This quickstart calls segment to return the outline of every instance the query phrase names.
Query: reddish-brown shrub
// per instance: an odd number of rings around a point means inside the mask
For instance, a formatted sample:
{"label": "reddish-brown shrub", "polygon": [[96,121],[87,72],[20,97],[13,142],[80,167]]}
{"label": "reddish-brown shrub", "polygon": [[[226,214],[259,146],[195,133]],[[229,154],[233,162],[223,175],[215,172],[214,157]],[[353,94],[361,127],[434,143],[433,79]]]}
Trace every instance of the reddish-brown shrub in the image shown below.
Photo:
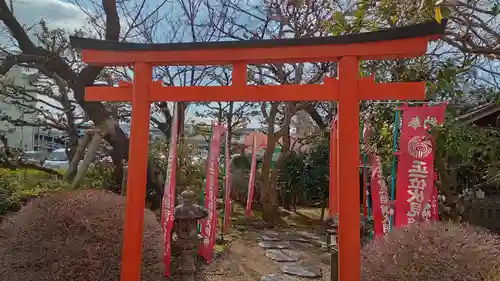
{"label": "reddish-brown shrub", "polygon": [[380,239],[376,239],[365,246],[362,250],[362,275],[364,281],[480,281],[484,281],[484,276],[500,263],[500,248],[499,239],[494,235],[484,230],[467,225],[462,225],[443,222],[416,224],[400,229],[396,229],[388,235]]}
{"label": "reddish-brown shrub", "polygon": [[[120,270],[122,246],[125,199],[120,196],[97,190],[87,190],[46,195],[32,201],[17,213],[5,220],[0,227],[0,280],[5,281],[114,281],[120,280]],[[161,228],[152,212],[145,210],[145,215],[141,280],[148,281],[155,281],[162,280],[161,252],[162,247]]]}

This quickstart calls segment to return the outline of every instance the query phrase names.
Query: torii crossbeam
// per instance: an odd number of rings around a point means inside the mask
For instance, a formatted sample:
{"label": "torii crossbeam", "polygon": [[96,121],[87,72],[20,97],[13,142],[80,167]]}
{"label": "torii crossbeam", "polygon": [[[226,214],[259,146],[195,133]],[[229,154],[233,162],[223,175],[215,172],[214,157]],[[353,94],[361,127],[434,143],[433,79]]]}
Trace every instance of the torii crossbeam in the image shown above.
{"label": "torii crossbeam", "polygon": [[[360,215],[358,162],[359,148],[359,101],[364,100],[414,100],[425,99],[425,82],[377,84],[372,78],[360,78],[359,60],[377,60],[414,57],[425,55],[429,41],[439,38],[444,32],[445,23],[430,22],[421,24],[366,33],[329,37],[293,39],[238,41],[201,43],[147,44],[116,42],[71,37],[72,46],[83,50],[83,59],[87,64],[105,66],[133,66],[135,71],[133,84],[121,83],[120,87],[87,87],[86,99],[90,101],[109,101],[132,102],[132,112],[126,211],[125,215],[121,281],[140,281],[140,272],[144,216],[150,109],[150,103],[157,101],[338,101],[338,160],[342,161],[338,168],[338,179],[334,179],[338,185],[339,219],[339,281],[360,281]],[[323,84],[307,85],[247,86],[247,64],[309,62],[327,62],[338,61],[338,77],[325,78]],[[152,68],[159,65],[233,65],[232,86],[221,86],[164,87],[160,81],[152,82]]]}

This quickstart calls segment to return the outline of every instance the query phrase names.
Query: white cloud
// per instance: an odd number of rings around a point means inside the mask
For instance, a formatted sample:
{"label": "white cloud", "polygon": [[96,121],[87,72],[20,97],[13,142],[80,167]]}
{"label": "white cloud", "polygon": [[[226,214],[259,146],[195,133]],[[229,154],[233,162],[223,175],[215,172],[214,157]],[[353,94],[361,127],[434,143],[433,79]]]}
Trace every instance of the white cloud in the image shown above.
{"label": "white cloud", "polygon": [[40,21],[40,19],[44,19],[52,28],[61,28],[71,30],[81,28],[86,22],[85,15],[77,5],[60,0],[14,0],[14,14],[21,24],[29,26],[34,24]]}

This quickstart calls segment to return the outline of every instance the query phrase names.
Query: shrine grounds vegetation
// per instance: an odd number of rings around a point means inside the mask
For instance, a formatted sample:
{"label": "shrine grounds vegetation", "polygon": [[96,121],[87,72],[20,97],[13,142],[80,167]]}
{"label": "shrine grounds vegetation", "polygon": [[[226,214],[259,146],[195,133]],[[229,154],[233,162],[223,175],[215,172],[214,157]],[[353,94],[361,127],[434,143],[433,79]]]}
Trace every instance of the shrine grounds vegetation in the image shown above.
{"label": "shrine grounds vegetation", "polygon": [[374,240],[362,249],[362,277],[364,281],[419,281],[423,280],[432,281],[495,281],[499,272],[500,258],[500,241],[498,237],[482,229],[467,225],[462,225],[443,222],[414,224],[405,228],[395,229],[385,237]]}
{"label": "shrine grounds vegetation", "polygon": [[[119,280],[122,247],[125,198],[105,191],[97,190],[83,190],[68,192],[58,192],[51,194],[46,194],[31,201],[17,213],[5,219],[0,226],[0,280],[5,281],[86,281]],[[162,252],[161,228],[153,213],[146,210],[145,215],[142,263],[142,280],[146,281],[161,280],[162,272],[161,256]]]}
{"label": "shrine grounds vegetation", "polygon": [[[71,189],[70,183],[59,178],[42,171],[34,169],[12,169],[0,168],[0,222],[1,217],[13,212],[17,211],[30,200],[46,193]],[[82,189],[94,188],[101,189],[113,187],[112,177],[112,173],[110,169],[101,165],[97,165],[89,169],[80,187]]]}
{"label": "shrine grounds vegetation", "polygon": [[0,168],[0,217],[4,216],[12,212],[16,212],[31,199],[35,198],[43,193],[64,190],[69,188],[70,184],[67,182],[57,178],[42,171],[31,169],[17,169],[19,170]]}

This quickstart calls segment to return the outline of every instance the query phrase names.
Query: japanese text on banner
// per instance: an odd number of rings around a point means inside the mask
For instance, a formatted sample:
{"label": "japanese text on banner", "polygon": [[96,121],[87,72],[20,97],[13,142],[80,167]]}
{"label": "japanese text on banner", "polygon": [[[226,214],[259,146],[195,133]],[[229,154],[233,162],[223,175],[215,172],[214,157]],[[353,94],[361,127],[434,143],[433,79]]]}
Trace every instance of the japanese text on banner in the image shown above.
{"label": "japanese text on banner", "polygon": [[372,170],[371,186],[372,200],[372,213],[374,221],[374,228],[376,237],[381,236],[389,232],[390,206],[387,186],[382,174],[380,159],[380,157],[374,154],[370,155]]}
{"label": "japanese text on banner", "polygon": [[198,254],[208,262],[211,262],[213,258],[213,249],[215,245],[217,221],[216,200],[216,195],[218,191],[218,174],[219,168],[218,164],[221,142],[221,138],[224,128],[218,125],[213,127],[212,132],[212,137],[210,145],[210,153],[208,157],[208,162],[206,176],[205,201],[205,206],[208,211],[208,217],[202,221],[201,228],[201,234],[203,238],[203,243],[199,246]]}
{"label": "japanese text on banner", "polygon": [[254,194],[255,177],[256,171],[256,158],[257,144],[255,135],[253,136],[252,147],[252,157],[250,173],[249,181],[248,186],[247,203],[246,201],[245,215],[249,218],[252,214],[252,206]]}
{"label": "japanese text on banner", "polygon": [[372,214],[374,222],[375,236],[382,236],[389,231],[390,208],[388,192],[387,186],[382,174],[382,170],[380,158],[377,154],[369,149],[369,141],[372,131],[370,124],[365,124],[363,138],[364,139],[365,151],[369,154],[372,173],[370,187],[372,199]]}
{"label": "japanese text on banner", "polygon": [[224,213],[223,232],[227,233],[230,224],[231,214],[231,208],[232,210],[231,203],[231,181],[230,174],[231,176],[230,164],[231,160],[230,155],[230,138],[228,130],[226,130],[225,137],[225,176],[224,180],[225,196],[224,195],[225,201]]}
{"label": "japanese text on banner", "polygon": [[395,224],[397,226],[401,226],[424,219],[425,215],[425,209],[431,197],[434,187],[434,175],[433,171],[434,157],[434,149],[429,130],[434,126],[441,124],[444,120],[446,105],[440,105],[438,106],[404,107],[402,110],[403,114],[403,125],[401,131],[399,160],[398,164]]}
{"label": "japanese text on banner", "polygon": [[162,215],[161,219],[164,239],[164,253],[163,257],[164,273],[165,276],[171,276],[171,237],[174,221],[174,213],[176,178],[177,158],[176,154],[178,130],[178,120],[177,115],[178,108],[177,104],[174,104],[173,116],[171,134],[171,138],[169,146],[169,152],[167,162],[167,173],[164,188],[164,195],[162,201]]}

